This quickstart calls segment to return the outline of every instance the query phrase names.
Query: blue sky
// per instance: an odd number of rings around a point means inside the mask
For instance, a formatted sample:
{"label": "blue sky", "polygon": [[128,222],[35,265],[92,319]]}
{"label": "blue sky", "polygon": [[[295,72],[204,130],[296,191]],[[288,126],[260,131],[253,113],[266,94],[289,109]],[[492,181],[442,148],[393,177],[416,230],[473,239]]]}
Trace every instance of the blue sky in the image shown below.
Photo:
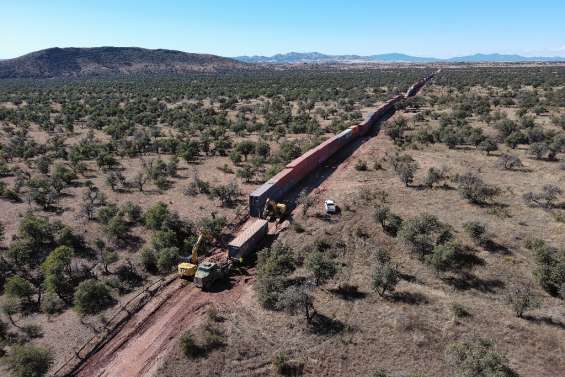
{"label": "blue sky", "polygon": [[422,56],[448,57],[479,52],[519,53],[525,55],[554,55],[565,56],[565,0],[510,1],[506,0],[397,1],[357,0],[184,0],[112,0],[1,0],[0,58],[10,58],[47,47],[136,46],[151,48],[164,48],[229,56],[252,54],[270,55],[281,52],[296,51],[315,51],[334,54],[367,54],[399,52]]}

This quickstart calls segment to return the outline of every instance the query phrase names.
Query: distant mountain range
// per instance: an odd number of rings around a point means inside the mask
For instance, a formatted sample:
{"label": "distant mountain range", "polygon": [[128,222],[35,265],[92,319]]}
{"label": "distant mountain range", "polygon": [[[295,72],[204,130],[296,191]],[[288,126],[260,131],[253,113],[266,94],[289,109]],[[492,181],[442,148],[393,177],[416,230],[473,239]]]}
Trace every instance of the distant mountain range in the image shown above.
{"label": "distant mountain range", "polygon": [[396,53],[365,56],[357,55],[327,55],[316,52],[304,53],[293,52],[271,56],[242,56],[230,58],[206,54],[198,54],[172,50],[158,49],[153,50],[134,47],[95,47],[93,48],[51,48],[34,52],[12,59],[0,60],[0,79],[13,78],[57,78],[139,74],[187,74],[197,72],[216,72],[258,68],[257,63],[349,63],[382,62],[432,63],[445,62],[517,62],[540,61],[548,62],[565,61],[564,57],[526,57],[517,55],[481,54],[443,59],[428,57],[419,57]]}
{"label": "distant mountain range", "polygon": [[189,53],[172,50],[159,49],[153,50],[134,47],[96,47],[94,48],[51,48],[34,52],[12,59],[0,60],[0,78],[48,78],[94,76],[118,74],[172,74],[198,72],[212,72],[248,68],[248,64],[232,59],[214,55]]}
{"label": "distant mountain range", "polygon": [[284,54],[278,54],[271,56],[238,56],[233,59],[249,63],[352,63],[375,62],[396,62],[419,63],[448,62],[506,62],[561,61],[565,61],[565,57],[526,57],[518,55],[490,54],[477,54],[444,59],[429,57],[420,57],[397,53],[390,53],[364,56],[358,55],[328,55],[316,52],[298,53],[300,52],[291,52]]}

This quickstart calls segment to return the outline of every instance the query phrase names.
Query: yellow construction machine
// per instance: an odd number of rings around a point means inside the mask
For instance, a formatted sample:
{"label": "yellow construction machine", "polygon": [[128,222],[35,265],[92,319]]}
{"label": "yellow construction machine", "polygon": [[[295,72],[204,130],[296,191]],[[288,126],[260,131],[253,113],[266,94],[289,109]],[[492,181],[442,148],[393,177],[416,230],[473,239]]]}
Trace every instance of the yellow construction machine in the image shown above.
{"label": "yellow construction machine", "polygon": [[265,203],[263,214],[263,218],[269,221],[274,221],[276,220],[281,221],[284,216],[285,216],[287,212],[287,208],[286,204],[277,202],[269,198],[268,198]]}
{"label": "yellow construction machine", "polygon": [[192,278],[195,276],[198,266],[198,255],[201,248],[206,237],[205,233],[201,232],[199,235],[197,240],[192,249],[191,262],[183,262],[178,265],[178,276],[185,278]]}

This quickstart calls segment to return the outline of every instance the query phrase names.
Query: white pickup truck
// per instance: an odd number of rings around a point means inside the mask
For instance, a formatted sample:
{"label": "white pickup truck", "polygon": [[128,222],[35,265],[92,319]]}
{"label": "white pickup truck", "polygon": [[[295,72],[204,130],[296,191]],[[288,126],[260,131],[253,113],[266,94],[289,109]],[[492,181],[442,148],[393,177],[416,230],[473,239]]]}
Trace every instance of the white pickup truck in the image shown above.
{"label": "white pickup truck", "polygon": [[336,213],[337,209],[336,210],[336,205],[334,201],[330,199],[328,199],[324,201],[324,205],[325,211],[327,214],[332,214]]}

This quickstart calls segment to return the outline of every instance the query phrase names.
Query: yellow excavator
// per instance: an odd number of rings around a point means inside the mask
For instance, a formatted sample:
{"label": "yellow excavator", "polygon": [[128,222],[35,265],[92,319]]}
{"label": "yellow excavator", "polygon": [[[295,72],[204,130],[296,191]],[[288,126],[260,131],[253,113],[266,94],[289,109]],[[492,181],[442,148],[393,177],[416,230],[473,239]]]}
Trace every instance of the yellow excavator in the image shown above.
{"label": "yellow excavator", "polygon": [[199,235],[197,240],[192,249],[191,262],[183,262],[178,265],[178,276],[184,278],[193,278],[196,273],[198,266],[198,255],[201,248],[206,237],[205,233],[201,232]]}
{"label": "yellow excavator", "polygon": [[274,221],[276,220],[281,221],[284,216],[285,216],[287,212],[287,208],[286,204],[277,202],[269,198],[268,198],[265,203],[263,214],[263,218],[269,221]]}

